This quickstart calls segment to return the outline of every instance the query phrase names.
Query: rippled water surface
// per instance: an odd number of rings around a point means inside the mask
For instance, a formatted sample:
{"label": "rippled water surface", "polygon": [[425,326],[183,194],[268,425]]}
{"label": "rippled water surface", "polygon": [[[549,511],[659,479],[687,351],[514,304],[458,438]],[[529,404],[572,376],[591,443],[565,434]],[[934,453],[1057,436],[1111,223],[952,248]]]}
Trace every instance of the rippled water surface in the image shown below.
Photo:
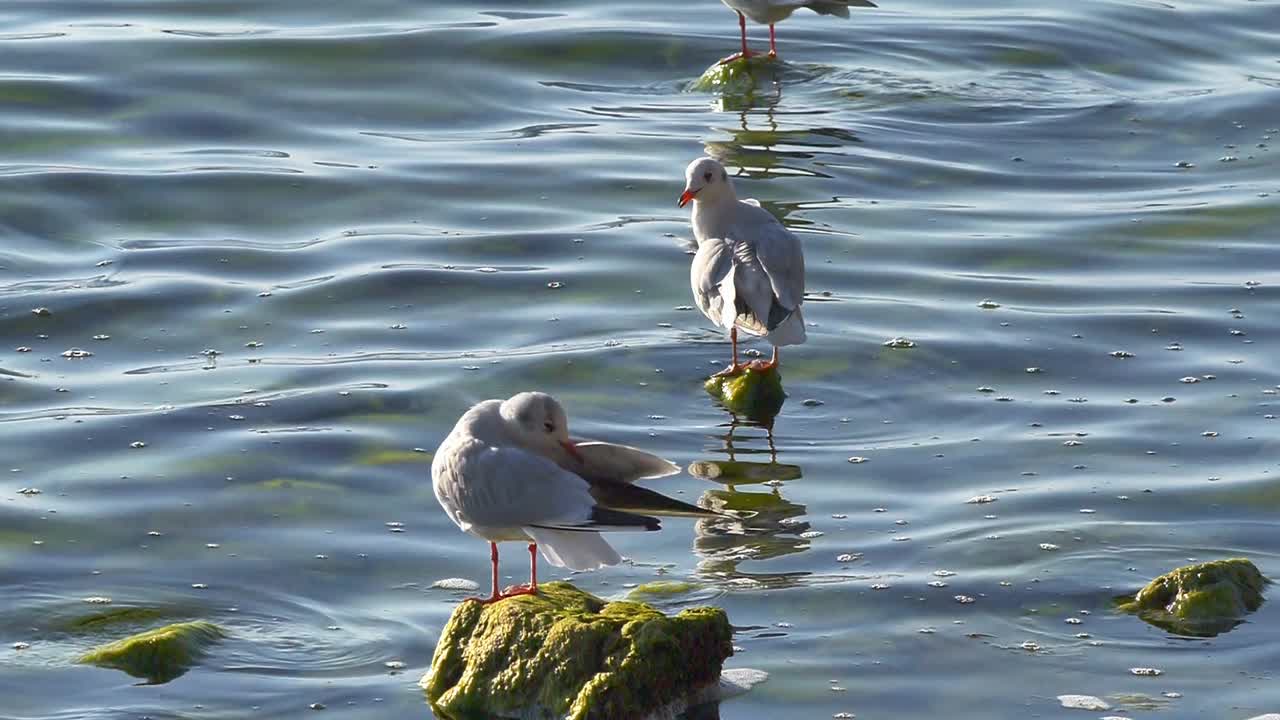
{"label": "rippled water surface", "polygon": [[[1280,3],[1270,0],[1020,2],[888,0],[846,22],[802,12],[778,28],[784,61],[746,93],[691,92],[690,83],[737,44],[735,17],[715,0],[357,2],[8,0],[0,13],[0,716],[11,718],[310,718],[314,702],[345,718],[431,717],[416,684],[460,592],[431,588],[441,578],[485,579],[484,544],[457,532],[433,501],[428,454],[471,402],[537,387],[560,396],[578,433],[648,447],[679,461],[771,461],[767,432],[716,407],[699,383],[727,360],[727,341],[688,305],[688,216],[675,208],[685,163],[704,152],[726,161],[742,193],[758,198],[804,239],[808,261],[809,342],[782,355],[789,400],[771,433],[778,464],[733,487],[686,475],[661,482],[666,493],[760,510],[748,529],[668,521],[663,532],[616,538],[629,564],[573,578],[606,597],[661,575],[699,584],[691,601],[723,605],[738,629],[731,666],[766,669],[770,681],[718,708],[720,717],[1088,717],[1059,707],[1058,694],[1106,697],[1120,716],[1245,718],[1280,708],[1280,603],[1272,601],[1232,632],[1210,639],[1180,639],[1111,610],[1112,598],[1187,560],[1244,555],[1280,576],[1280,363]],[[65,631],[93,597],[223,624],[231,636],[191,673],[159,687],[71,662],[102,637]],[[523,580],[520,548],[507,547],[510,575]]]}

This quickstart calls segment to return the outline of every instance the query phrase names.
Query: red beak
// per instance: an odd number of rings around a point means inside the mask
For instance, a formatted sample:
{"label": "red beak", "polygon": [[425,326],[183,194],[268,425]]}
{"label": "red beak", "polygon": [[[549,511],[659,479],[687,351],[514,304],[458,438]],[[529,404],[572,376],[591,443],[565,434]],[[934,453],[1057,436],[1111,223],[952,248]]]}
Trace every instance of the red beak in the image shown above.
{"label": "red beak", "polygon": [[681,196],[678,203],[678,207],[682,208],[689,202],[695,199],[696,191],[688,190],[686,189]]}
{"label": "red beak", "polygon": [[567,441],[560,442],[560,444],[573,458],[580,462],[585,462],[583,457],[573,442]]}

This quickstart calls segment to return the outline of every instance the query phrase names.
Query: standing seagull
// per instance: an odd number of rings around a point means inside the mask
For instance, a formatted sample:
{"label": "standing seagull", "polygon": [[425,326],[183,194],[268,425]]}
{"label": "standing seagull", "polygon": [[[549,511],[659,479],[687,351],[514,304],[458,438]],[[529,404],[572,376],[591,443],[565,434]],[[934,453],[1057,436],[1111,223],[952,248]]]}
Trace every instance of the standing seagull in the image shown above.
{"label": "standing seagull", "polygon": [[779,366],[778,346],[801,344],[807,339],[801,308],[805,284],[804,256],[800,241],[754,199],[738,200],[726,169],[713,158],[705,157],[693,161],[686,170],[686,187],[678,202],[681,208],[692,200],[692,230],[699,245],[691,266],[690,282],[695,300],[702,313],[719,326],[730,330],[733,364],[717,375],[736,375],[744,366],[738,362],[737,329],[766,339],[773,345],[773,355],[769,363],[757,363],[761,370]]}
{"label": "standing seagull", "polygon": [[[661,527],[656,515],[710,518],[718,514],[633,485],[634,480],[670,476],[681,469],[667,460],[631,447],[570,438],[564,409],[552,396],[537,392],[524,392],[505,400],[483,400],[465,413],[439,447],[432,461],[433,490],[449,518],[462,530],[490,542],[493,584],[489,598],[475,598],[486,603],[515,595],[537,593],[537,550],[553,565],[581,571],[619,563],[621,557],[598,533],[609,531],[655,531]],[[530,554],[530,583],[498,592],[498,541],[527,541]]]}
{"label": "standing seagull", "polygon": [[808,8],[819,14],[839,16],[848,19],[850,7],[877,7],[869,0],[722,0],[723,4],[737,12],[741,32],[742,48],[741,52],[730,56],[721,61],[722,64],[741,58],[748,58],[755,54],[749,51],[747,44],[746,21],[748,17],[755,23],[769,25],[770,33],[770,57],[777,57],[775,24],[787,18],[798,8]]}

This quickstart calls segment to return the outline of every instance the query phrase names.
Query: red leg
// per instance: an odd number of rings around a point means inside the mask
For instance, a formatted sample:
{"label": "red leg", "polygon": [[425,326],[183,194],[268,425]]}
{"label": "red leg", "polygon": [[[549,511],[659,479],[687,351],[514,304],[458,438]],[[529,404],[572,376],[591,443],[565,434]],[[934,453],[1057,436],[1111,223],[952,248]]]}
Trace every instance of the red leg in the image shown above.
{"label": "red leg", "polygon": [[724,370],[713,376],[733,376],[739,374],[745,366],[740,363],[738,358],[737,335],[737,331],[736,326],[731,328],[732,364]]}
{"label": "red leg", "polygon": [[490,541],[491,553],[491,594],[488,598],[479,597],[467,599],[485,604],[493,603],[503,598],[498,589],[499,561],[498,547],[496,543]]}
{"label": "red leg", "polygon": [[749,50],[747,40],[746,17],[740,12],[738,12],[739,21],[741,36],[741,52],[727,57],[720,61],[720,64],[725,64],[740,59],[746,59],[750,58],[752,54]]}
{"label": "red leg", "polygon": [[775,26],[771,23],[769,27],[770,33],[770,50],[769,55],[772,59],[777,57]]}
{"label": "red leg", "polygon": [[767,363],[760,361],[756,361],[751,365],[755,368],[762,371],[777,368],[779,364],[779,351],[776,345],[773,349],[773,353],[770,361]]}
{"label": "red leg", "polygon": [[537,547],[536,543],[530,543],[528,547],[530,554],[530,568],[531,584],[532,590],[536,593],[538,587],[537,572]]}
{"label": "red leg", "polygon": [[530,583],[525,585],[518,585],[506,588],[502,594],[503,598],[511,597],[521,595],[533,595],[537,594],[538,585],[537,578],[537,547],[536,543],[529,543],[528,548],[530,555]]}

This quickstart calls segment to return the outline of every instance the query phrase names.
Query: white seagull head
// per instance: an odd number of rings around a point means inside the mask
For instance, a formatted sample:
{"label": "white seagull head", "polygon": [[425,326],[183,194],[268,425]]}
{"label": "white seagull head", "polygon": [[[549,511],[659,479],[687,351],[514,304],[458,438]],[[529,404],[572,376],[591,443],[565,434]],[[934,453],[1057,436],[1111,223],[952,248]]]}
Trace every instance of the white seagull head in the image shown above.
{"label": "white seagull head", "polygon": [[529,450],[545,457],[556,458],[566,453],[580,460],[581,456],[569,435],[567,415],[558,401],[550,395],[539,392],[523,392],[504,401],[500,407],[500,414],[509,432],[519,444]]}
{"label": "white seagull head", "polygon": [[711,157],[701,157],[690,164],[686,171],[686,184],[685,189],[679,200],[679,207],[684,207],[689,201],[704,202],[714,202],[722,198],[736,198],[729,175],[721,163]]}

